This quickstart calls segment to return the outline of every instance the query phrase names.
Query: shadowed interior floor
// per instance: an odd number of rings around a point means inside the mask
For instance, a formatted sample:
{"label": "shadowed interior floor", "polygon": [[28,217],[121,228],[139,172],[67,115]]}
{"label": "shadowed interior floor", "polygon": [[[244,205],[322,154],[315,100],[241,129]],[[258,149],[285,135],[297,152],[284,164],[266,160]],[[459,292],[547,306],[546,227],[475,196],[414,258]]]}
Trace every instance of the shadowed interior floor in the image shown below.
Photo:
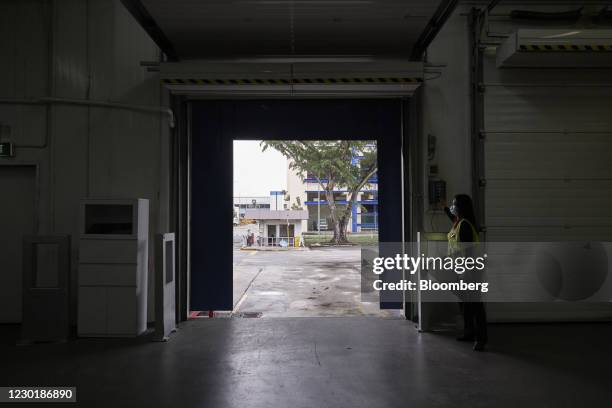
{"label": "shadowed interior floor", "polygon": [[452,336],[417,332],[410,321],[354,317],[350,318],[208,319],[189,321],[166,343],[150,343],[142,339],[80,339],[69,343],[14,346],[16,327],[2,327],[0,385],[61,385],[78,387],[77,399],[81,404],[103,406],[172,406],[191,407],[391,407],[450,406],[454,407],[581,406],[608,406],[612,399],[610,343],[612,324],[490,325],[490,352],[474,353],[470,344],[456,342]]}

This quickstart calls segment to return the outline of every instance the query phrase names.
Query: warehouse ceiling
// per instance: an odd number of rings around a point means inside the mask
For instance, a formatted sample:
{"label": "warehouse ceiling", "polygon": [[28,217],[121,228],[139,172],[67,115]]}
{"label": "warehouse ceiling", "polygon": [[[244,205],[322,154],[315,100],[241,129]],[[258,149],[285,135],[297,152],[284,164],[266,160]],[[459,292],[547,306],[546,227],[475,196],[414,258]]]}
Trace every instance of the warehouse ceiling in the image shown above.
{"label": "warehouse ceiling", "polygon": [[301,57],[324,56],[387,57],[398,58],[409,57],[415,45],[426,30],[430,21],[444,5],[453,2],[436,0],[193,0],[123,0],[124,4],[171,59],[278,57],[282,56]]}

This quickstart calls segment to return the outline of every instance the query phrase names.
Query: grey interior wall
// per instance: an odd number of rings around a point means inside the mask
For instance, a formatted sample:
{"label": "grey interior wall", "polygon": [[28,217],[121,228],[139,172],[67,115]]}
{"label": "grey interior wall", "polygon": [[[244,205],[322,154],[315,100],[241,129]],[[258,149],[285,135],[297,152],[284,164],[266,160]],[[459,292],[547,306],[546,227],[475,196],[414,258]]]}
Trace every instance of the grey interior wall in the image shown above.
{"label": "grey interior wall", "polygon": [[[483,55],[484,142],[485,210],[486,237],[489,241],[609,241],[612,237],[610,230],[612,222],[608,208],[612,193],[610,157],[612,153],[612,118],[610,114],[612,101],[612,68],[497,68],[495,64],[497,49],[495,42],[504,40],[506,35],[520,28],[538,28],[561,29],[565,32],[579,31],[583,28],[610,28],[610,26],[595,24],[589,16],[597,15],[603,3],[573,1],[557,6],[540,2],[522,7],[545,11],[567,11],[583,7],[583,18],[576,21],[529,22],[512,20],[508,16],[513,6],[502,3],[490,18],[486,30],[495,35]],[[536,304],[488,304],[488,318],[495,321],[545,321],[612,320],[612,308],[609,302],[556,302]],[[579,271],[582,280],[588,281],[594,274],[590,266]],[[610,282],[600,287],[600,294],[608,294]]]}
{"label": "grey interior wall", "polygon": [[[4,166],[0,165],[0,189],[3,199],[0,199],[0,251],[1,255],[0,270],[0,299],[2,299],[2,305],[8,304],[13,307],[0,307],[0,322],[16,322],[20,320],[22,315],[22,293],[24,266],[21,254],[22,242],[18,237],[33,233],[36,220],[35,210],[36,204],[36,190],[37,170],[35,166]],[[9,197],[20,202],[19,211],[15,211],[14,203],[3,198]]]}
{"label": "grey interior wall", "polygon": [[[597,1],[509,1],[501,1],[491,15],[485,29],[489,34],[483,59],[484,140],[486,185],[484,190],[486,239],[499,241],[530,240],[610,240],[609,193],[611,165],[609,159],[611,126],[609,106],[612,100],[610,69],[497,68],[495,64],[496,46],[510,33],[520,28],[596,28],[588,15],[595,15],[607,2]],[[441,74],[439,78],[427,80],[422,88],[423,102],[423,156],[427,155],[427,135],[434,135],[438,139],[437,159],[441,178],[447,181],[448,198],[459,192],[471,192],[472,164],[471,152],[469,11],[473,6],[483,7],[486,2],[462,2],[428,50],[428,62]],[[488,304],[489,319],[495,321],[609,320],[612,315],[608,303],[544,303],[539,304]],[[510,10],[522,9],[553,12],[573,10],[581,7],[585,17],[577,21],[535,21],[514,20],[509,17]],[[449,222],[441,211],[424,211],[424,230],[449,231]]]}
{"label": "grey interior wall", "polygon": [[[471,193],[470,97],[470,77],[469,56],[470,48],[468,19],[465,15],[471,7],[466,5],[457,8],[427,50],[427,64],[430,65],[421,91],[422,109],[422,136],[423,178],[425,188],[423,230],[428,231],[446,231],[449,227],[447,218],[442,211],[431,209],[428,204],[429,200],[427,194],[428,164],[437,164],[439,171],[438,177],[447,182],[447,195],[450,199],[455,193]],[[427,138],[429,134],[437,139],[436,155],[433,161],[427,162]]]}
{"label": "grey interior wall", "polygon": [[[33,104],[28,102],[43,97],[49,97],[116,102],[124,104],[158,107],[167,102],[157,74],[147,72],[139,62],[160,60],[159,50],[118,0],[22,0],[0,2],[0,113],[0,122],[10,127],[10,135],[4,136],[16,144],[16,157],[0,159],[5,164],[33,163],[40,165],[37,233],[70,233],[73,238],[72,270],[73,288],[77,270],[78,242],[78,204],[80,199],[87,197],[145,198],[150,200],[151,218],[150,235],[168,229],[168,186],[169,130],[167,118],[160,114],[123,109],[62,104]],[[150,290],[149,316],[152,317],[153,290]],[[154,273],[151,260],[149,278],[152,285]]]}
{"label": "grey interior wall", "polygon": [[[472,168],[470,98],[470,32],[469,15],[471,8],[484,8],[490,1],[467,0],[460,2],[453,14],[427,49],[428,74],[421,91],[422,99],[422,128],[421,135],[422,141],[424,197],[423,230],[428,231],[448,231],[449,223],[442,211],[429,209],[427,191],[428,174],[427,147],[427,135],[434,135],[437,140],[437,148],[436,157],[433,163],[439,166],[439,178],[447,181],[447,196],[450,200],[455,193],[472,193]],[[605,5],[606,1],[546,0],[523,1],[503,0],[493,10],[488,28],[493,36],[486,42],[500,42],[503,38],[499,36],[520,28],[559,28],[559,22],[521,21],[511,20],[508,16],[510,10],[522,9],[553,12],[570,11],[584,6],[583,14],[596,13]],[[495,81],[523,81],[527,78],[547,78],[551,70],[515,70],[514,74],[507,70],[501,73],[494,67],[486,72],[487,77]],[[521,95],[527,108],[532,107],[528,120],[541,111],[537,104],[537,96]],[[571,76],[573,82],[593,82],[593,71],[583,70],[580,74]],[[568,76],[568,70],[558,72],[549,80],[559,82]],[[485,55],[485,68],[492,66],[491,59]],[[581,20],[573,24],[590,24],[587,20]],[[595,95],[593,100],[602,100]]]}
{"label": "grey interior wall", "polygon": [[546,241],[569,240],[596,240],[609,241],[612,237],[610,226],[612,222],[608,209],[612,194],[610,155],[612,151],[612,119],[610,107],[612,103],[612,68],[573,67],[569,68],[498,68],[495,63],[498,47],[494,44],[505,40],[506,36],[518,29],[533,28],[561,29],[568,32],[578,31],[582,28],[610,28],[610,25],[595,25],[588,16],[596,15],[602,8],[601,4],[586,4],[577,1],[558,6],[532,4],[529,9],[548,11],[566,11],[583,7],[583,19],[576,21],[551,21],[547,23],[511,20],[508,16],[514,7],[501,4],[489,19],[486,30],[495,35],[483,54],[484,121],[482,126],[487,135],[484,141],[486,186],[485,193],[487,240],[533,240]]}

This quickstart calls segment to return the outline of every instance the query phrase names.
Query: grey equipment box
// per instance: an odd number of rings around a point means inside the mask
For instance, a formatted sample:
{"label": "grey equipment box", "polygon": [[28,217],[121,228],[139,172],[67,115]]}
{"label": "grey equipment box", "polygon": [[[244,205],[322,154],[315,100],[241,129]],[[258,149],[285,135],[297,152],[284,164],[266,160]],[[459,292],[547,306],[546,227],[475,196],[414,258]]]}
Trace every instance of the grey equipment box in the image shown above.
{"label": "grey equipment box", "polygon": [[157,341],[167,341],[171,333],[176,331],[175,282],[175,233],[157,234],[155,247],[156,257],[155,270],[156,276],[155,289],[156,287],[155,300],[155,334],[154,339]]}
{"label": "grey equipment box", "polygon": [[81,201],[80,218],[79,263],[78,302],[78,336],[83,337],[135,337],[146,331],[147,317],[148,262],[149,202],[145,199],[85,199]]}

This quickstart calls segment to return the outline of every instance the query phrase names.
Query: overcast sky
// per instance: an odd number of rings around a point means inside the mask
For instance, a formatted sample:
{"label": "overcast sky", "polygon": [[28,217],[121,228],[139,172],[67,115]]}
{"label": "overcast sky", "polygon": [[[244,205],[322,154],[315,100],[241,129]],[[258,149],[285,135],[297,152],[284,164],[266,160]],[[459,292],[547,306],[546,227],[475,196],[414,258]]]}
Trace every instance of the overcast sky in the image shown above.
{"label": "overcast sky", "polygon": [[260,141],[234,141],[234,161],[233,165],[234,169],[234,196],[268,196],[271,191],[278,191],[286,189],[287,185],[286,158],[281,154],[275,150],[269,149],[265,152],[261,152]]}

